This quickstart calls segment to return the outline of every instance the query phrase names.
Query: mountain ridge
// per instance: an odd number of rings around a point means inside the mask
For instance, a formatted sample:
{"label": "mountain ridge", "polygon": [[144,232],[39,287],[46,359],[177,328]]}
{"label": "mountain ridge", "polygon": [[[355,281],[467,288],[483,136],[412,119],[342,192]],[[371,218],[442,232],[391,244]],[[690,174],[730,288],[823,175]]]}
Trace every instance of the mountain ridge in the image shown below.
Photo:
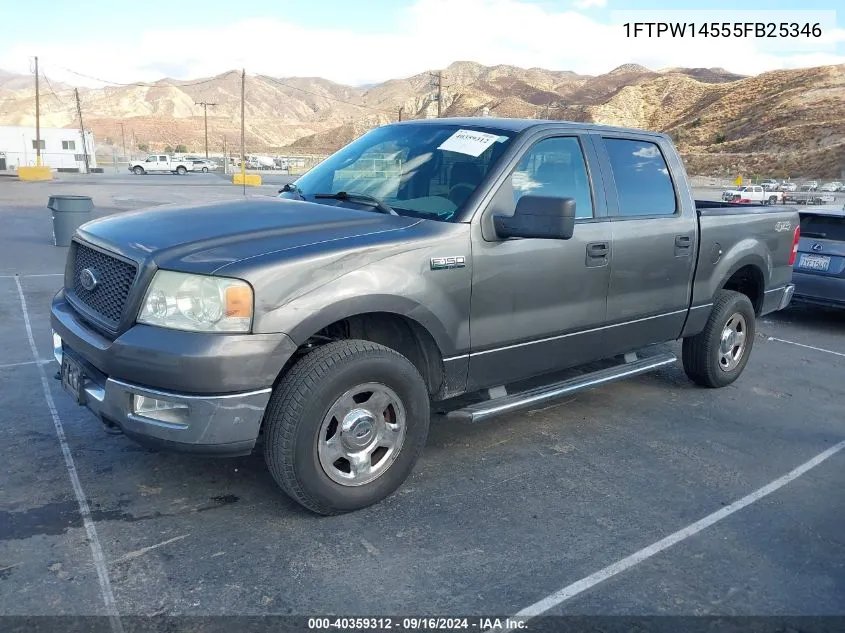
{"label": "mountain ridge", "polygon": [[[246,151],[327,154],[372,127],[397,120],[401,111],[403,119],[437,116],[436,76],[442,72],[442,116],[497,116],[570,120],[658,130],[671,134],[691,169],[725,174],[756,169],[796,176],[796,170],[814,170],[817,176],[838,176],[845,159],[845,65],[771,71],[747,78],[720,68],[666,68],[654,71],[638,64],[625,64],[600,75],[581,75],[570,71],[508,65],[487,66],[462,59],[439,71],[428,71],[367,86],[349,86],[319,77],[272,77],[268,75],[246,75]],[[154,150],[181,143],[195,151],[201,150],[203,132],[202,101],[218,104],[208,107],[209,142],[212,152],[240,144],[240,70],[192,80],[164,78],[154,82],[79,89],[86,126],[93,129],[102,146],[121,145],[121,127]],[[32,125],[35,119],[31,77],[0,71],[0,124]],[[42,126],[76,126],[76,114],[69,86],[53,81],[49,90],[41,89]]]}

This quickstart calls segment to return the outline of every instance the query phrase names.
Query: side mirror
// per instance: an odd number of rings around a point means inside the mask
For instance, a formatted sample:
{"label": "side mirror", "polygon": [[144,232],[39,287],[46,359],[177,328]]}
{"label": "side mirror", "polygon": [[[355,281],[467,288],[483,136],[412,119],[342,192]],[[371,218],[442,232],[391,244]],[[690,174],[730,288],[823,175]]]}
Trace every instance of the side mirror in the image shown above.
{"label": "side mirror", "polygon": [[504,239],[513,237],[526,238],[555,239],[570,239],[574,233],[576,204],[574,198],[557,198],[526,195],[519,199],[513,216],[494,216],[494,225],[497,236]]}

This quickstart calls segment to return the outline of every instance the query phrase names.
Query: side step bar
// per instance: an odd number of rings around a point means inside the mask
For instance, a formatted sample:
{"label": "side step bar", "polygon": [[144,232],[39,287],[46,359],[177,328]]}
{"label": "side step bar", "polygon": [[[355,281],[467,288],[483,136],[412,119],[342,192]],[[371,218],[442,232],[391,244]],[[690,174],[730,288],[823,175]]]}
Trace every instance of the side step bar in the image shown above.
{"label": "side step bar", "polygon": [[677,358],[674,354],[666,353],[625,363],[526,391],[496,398],[448,412],[447,418],[465,422],[477,422],[499,415],[533,407],[575,392],[645,373],[676,362]]}

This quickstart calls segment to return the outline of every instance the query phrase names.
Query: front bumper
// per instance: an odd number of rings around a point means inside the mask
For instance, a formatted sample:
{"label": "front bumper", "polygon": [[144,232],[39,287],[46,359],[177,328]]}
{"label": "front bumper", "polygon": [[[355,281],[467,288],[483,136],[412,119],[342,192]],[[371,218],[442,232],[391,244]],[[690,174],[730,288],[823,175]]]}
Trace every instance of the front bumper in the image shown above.
{"label": "front bumper", "polygon": [[[139,442],[181,451],[233,455],[249,453],[255,444],[274,381],[297,347],[285,334],[221,335],[179,331],[136,325],[113,340],[107,339],[89,327],[64,299],[62,291],[54,298],[51,310],[51,322],[54,333],[54,352],[58,361],[66,353],[83,371],[82,403],[108,426],[119,429]],[[137,396],[162,401],[173,406],[164,420],[157,413],[145,414],[138,406]]]}
{"label": "front bumper", "polygon": [[[177,451],[232,456],[250,454],[255,444],[271,392],[269,388],[249,392],[211,396],[199,396],[151,389],[114,379],[91,375],[86,371],[84,378],[84,405],[110,429],[117,429],[140,444]],[[138,411],[139,396],[170,405],[168,420],[157,419]],[[61,353],[72,356],[85,367],[84,362],[69,348],[63,345]]]}

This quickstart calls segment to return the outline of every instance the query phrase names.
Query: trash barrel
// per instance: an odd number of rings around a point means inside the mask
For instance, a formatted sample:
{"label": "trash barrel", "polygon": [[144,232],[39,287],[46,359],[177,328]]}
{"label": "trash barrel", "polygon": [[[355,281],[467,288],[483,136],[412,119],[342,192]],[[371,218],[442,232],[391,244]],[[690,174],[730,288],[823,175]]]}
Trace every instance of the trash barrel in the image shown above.
{"label": "trash barrel", "polygon": [[91,213],[94,207],[92,197],[71,195],[56,195],[50,197],[47,207],[52,211],[53,242],[55,246],[69,246],[76,229],[84,223],[91,219]]}

